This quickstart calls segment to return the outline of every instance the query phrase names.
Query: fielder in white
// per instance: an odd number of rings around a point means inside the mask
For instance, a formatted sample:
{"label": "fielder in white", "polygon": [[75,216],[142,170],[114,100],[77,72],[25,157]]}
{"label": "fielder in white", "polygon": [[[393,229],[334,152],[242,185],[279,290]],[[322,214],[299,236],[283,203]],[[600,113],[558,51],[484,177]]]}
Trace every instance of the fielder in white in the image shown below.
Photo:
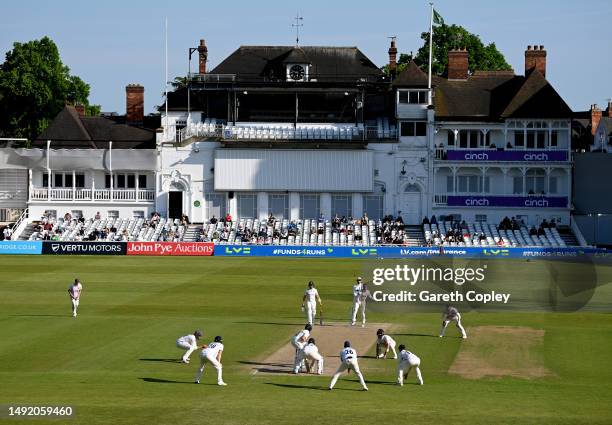
{"label": "fielder in white", "polygon": [[333,377],[328,390],[332,390],[336,383],[342,372],[347,371],[353,370],[357,376],[364,391],[368,390],[362,374],[359,368],[357,357],[357,352],[351,346],[350,341],[345,341],[343,350],[340,353],[340,357],[341,363]]}
{"label": "fielder in white", "polygon": [[309,324],[313,325],[316,314],[317,302],[322,306],[322,302],[318,292],[313,281],[308,282],[308,288],[305,292],[303,296],[302,308],[306,313],[307,320]]}
{"label": "fielder in white", "polygon": [[377,332],[376,348],[377,358],[386,358],[389,351],[391,350],[393,353],[393,359],[397,359],[397,353],[395,348],[396,346],[396,342],[393,338],[388,335],[386,335],[383,329],[378,329]]}
{"label": "fielder in white", "polygon": [[221,336],[215,336],[214,341],[208,344],[200,353],[200,366],[195,378],[195,383],[199,385],[206,363],[211,363],[217,371],[217,384],[221,386],[226,386],[227,384],[223,381],[222,374],[222,368],[221,359],[224,348]]}
{"label": "fielder in white", "polygon": [[82,285],[79,279],[75,279],[73,284],[69,285],[68,292],[71,298],[72,310],[72,316],[75,317],[77,316],[77,312],[79,305],[80,299],[83,289]]}
{"label": "fielder in white", "polygon": [[318,348],[315,344],[315,338],[309,338],[307,343],[302,350],[298,351],[298,361],[294,368],[294,374],[298,374],[300,369],[299,365],[303,362],[305,362],[307,366],[307,372],[312,368],[310,365],[311,363],[314,367],[315,362],[317,366],[317,374],[322,376],[324,364],[324,360],[322,356],[319,352]]}
{"label": "fielder in white", "polygon": [[439,337],[442,338],[448,325],[452,321],[454,321],[457,327],[461,333],[463,340],[467,338],[466,332],[461,323],[461,315],[457,309],[451,305],[447,305],[445,309],[442,314],[442,326]]}
{"label": "fielder in white", "polygon": [[312,331],[312,327],[310,324],[306,324],[304,329],[299,332],[292,337],[290,341],[292,346],[295,348],[294,367],[294,371],[296,368],[300,369],[304,365],[303,359],[300,359],[300,353],[306,345],[308,340],[310,336],[310,331]]}
{"label": "fielder in white", "polygon": [[407,350],[406,349],[404,344],[400,344],[398,348],[400,351],[398,366],[398,377],[397,384],[403,387],[403,382],[407,377],[410,370],[414,367],[419,385],[423,385],[423,381],[420,369],[420,358],[413,353]]}
{"label": "fielder in white", "polygon": [[200,330],[196,330],[193,334],[183,336],[177,339],[176,346],[180,349],[186,350],[182,358],[182,363],[189,363],[189,357],[194,351],[198,349],[197,341],[200,339],[203,334]]}
{"label": "fielder in white", "polygon": [[354,326],[355,324],[359,308],[362,307],[362,313],[363,323],[365,323],[365,305],[362,305],[362,300],[363,296],[362,295],[363,287],[362,278],[358,277],[356,280],[356,283],[352,288],[353,303],[351,313],[351,326]]}

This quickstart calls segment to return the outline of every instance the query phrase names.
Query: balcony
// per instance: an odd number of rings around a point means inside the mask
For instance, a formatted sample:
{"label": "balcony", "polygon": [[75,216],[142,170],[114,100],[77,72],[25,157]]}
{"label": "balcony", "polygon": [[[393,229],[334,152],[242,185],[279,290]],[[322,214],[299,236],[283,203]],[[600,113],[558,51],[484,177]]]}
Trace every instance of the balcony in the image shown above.
{"label": "balcony", "polygon": [[398,134],[395,126],[356,126],[348,124],[299,124],[295,126],[286,123],[272,124],[220,124],[212,122],[208,123],[192,123],[177,131],[174,126],[170,126],[166,132],[162,133],[162,143],[175,143],[182,144],[199,139],[209,139],[225,141],[259,141],[263,142],[280,141],[329,141],[348,142],[387,141],[397,141]]}
{"label": "balcony", "polygon": [[433,207],[490,207],[513,208],[569,208],[568,200],[568,196],[526,195],[511,195],[493,196],[489,194],[435,194],[433,200]]}
{"label": "balcony", "polygon": [[444,161],[477,162],[489,161],[494,162],[564,162],[568,161],[568,152],[567,148],[556,148],[540,149],[506,148],[503,150],[482,148],[484,149],[450,149],[437,147],[435,150],[435,160]]}
{"label": "balcony", "polygon": [[88,189],[78,188],[74,189],[70,188],[30,188],[30,201],[50,201],[73,202],[116,202],[120,203],[125,202],[154,202],[155,198],[155,190],[151,189]]}

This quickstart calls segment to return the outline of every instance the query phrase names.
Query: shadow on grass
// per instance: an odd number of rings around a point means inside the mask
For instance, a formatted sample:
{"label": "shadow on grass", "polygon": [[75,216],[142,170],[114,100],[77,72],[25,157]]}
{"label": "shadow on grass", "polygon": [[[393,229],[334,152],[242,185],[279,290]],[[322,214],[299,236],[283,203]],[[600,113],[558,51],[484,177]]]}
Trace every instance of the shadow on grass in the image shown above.
{"label": "shadow on grass", "polygon": [[[399,337],[402,336],[421,337],[426,337],[439,338],[439,335],[431,334],[408,333],[404,333],[396,334],[394,333],[391,335]],[[461,338],[461,336],[445,336],[445,338]]]}
{"label": "shadow on grass", "polygon": [[63,317],[72,318],[72,316],[68,314],[16,314],[14,315],[10,315],[10,317]]}
{"label": "shadow on grass", "polygon": [[291,374],[293,367],[293,363],[282,363],[268,362],[270,363],[247,361],[239,361],[238,363],[255,366],[252,368],[258,372],[268,373],[283,374]]}
{"label": "shadow on grass", "polygon": [[291,327],[300,326],[304,326],[305,322],[293,323],[268,322],[245,321],[244,321],[238,321],[233,323],[242,324],[250,324],[265,325],[286,326],[293,326]]}
{"label": "shadow on grass", "polygon": [[284,384],[268,382],[265,382],[266,385],[270,385],[284,388],[301,389],[305,389],[323,391],[329,391],[327,387],[315,386],[304,385],[290,384]]}
{"label": "shadow on grass", "polygon": [[172,358],[141,358],[138,360],[142,361],[157,362],[179,363],[182,363],[182,361],[178,359]]}
{"label": "shadow on grass", "polygon": [[[144,377],[139,379],[145,382],[153,383],[170,384],[187,384],[194,385],[194,381],[179,381],[169,380],[158,378]],[[202,382],[198,385],[212,385],[216,386],[216,384],[212,383],[202,383]]]}

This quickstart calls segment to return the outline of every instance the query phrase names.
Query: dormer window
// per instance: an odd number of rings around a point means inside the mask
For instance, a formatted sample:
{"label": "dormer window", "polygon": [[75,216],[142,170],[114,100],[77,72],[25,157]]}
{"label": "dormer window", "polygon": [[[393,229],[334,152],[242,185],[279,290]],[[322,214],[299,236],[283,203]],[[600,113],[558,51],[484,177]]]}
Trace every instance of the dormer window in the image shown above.
{"label": "dormer window", "polygon": [[408,104],[428,104],[427,93],[429,93],[425,90],[400,90],[399,93],[399,103]]}
{"label": "dormer window", "polygon": [[308,64],[287,64],[287,81],[308,81]]}

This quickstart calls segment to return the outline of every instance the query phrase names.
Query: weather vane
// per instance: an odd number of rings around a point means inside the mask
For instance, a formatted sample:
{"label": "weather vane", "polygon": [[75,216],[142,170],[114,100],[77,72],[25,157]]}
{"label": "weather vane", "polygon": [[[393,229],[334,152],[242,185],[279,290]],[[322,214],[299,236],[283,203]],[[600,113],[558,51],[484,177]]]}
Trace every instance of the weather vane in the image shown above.
{"label": "weather vane", "polygon": [[300,45],[299,44],[299,28],[303,26],[303,25],[304,24],[300,23],[303,19],[303,17],[299,16],[299,11],[296,15],[295,19],[296,23],[291,25],[296,28],[296,46]]}

